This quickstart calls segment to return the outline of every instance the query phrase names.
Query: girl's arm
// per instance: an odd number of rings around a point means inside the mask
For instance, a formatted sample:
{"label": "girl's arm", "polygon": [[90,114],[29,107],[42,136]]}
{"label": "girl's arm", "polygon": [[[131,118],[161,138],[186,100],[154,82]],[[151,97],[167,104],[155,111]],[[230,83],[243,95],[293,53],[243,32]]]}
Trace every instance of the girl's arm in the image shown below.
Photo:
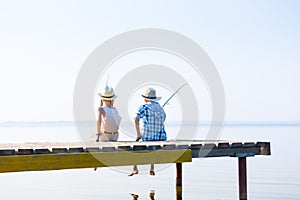
{"label": "girl's arm", "polygon": [[98,143],[99,139],[99,138],[101,134],[101,129],[102,117],[104,116],[105,112],[103,108],[101,106],[98,111],[99,115],[98,113],[97,127],[97,131],[96,136],[97,134],[97,140],[96,140]]}

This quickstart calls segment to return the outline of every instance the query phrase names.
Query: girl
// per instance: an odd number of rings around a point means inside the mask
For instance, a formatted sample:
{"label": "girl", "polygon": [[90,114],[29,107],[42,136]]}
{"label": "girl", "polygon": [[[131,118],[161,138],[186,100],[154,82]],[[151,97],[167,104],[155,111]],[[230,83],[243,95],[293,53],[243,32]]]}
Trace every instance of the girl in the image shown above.
{"label": "girl", "polygon": [[118,131],[121,120],[121,118],[119,114],[117,109],[113,106],[114,101],[117,96],[114,93],[114,91],[112,87],[108,86],[106,86],[103,92],[99,93],[98,95],[99,95],[101,99],[101,103],[99,108],[98,109],[97,131],[97,142],[113,141],[117,141],[119,135]]}

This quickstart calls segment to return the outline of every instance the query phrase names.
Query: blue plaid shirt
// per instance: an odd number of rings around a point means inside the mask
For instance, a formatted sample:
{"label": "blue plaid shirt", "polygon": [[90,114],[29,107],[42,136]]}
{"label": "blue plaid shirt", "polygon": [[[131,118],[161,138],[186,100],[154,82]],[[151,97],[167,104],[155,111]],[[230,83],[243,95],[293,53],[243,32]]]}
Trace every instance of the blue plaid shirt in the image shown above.
{"label": "blue plaid shirt", "polygon": [[164,123],[166,115],[162,107],[156,102],[150,102],[148,103],[143,105],[139,107],[138,112],[136,118],[137,120],[143,119],[143,125],[144,131],[142,135],[142,140],[145,141],[163,141],[167,139],[166,134],[164,127]]}

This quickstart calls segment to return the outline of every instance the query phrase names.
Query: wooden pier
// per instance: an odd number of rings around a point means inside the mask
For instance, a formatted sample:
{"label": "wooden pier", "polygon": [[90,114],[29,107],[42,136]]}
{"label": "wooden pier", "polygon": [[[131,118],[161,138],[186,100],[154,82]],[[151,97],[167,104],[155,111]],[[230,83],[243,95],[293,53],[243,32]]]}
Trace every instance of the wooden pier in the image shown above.
{"label": "wooden pier", "polygon": [[258,155],[271,155],[269,142],[245,142],[194,140],[195,141],[181,140],[176,141],[142,142],[112,142],[98,143],[94,142],[82,143],[33,143],[11,144],[0,144],[0,173],[11,172],[32,171],[55,170],[65,169],[86,168],[102,167],[135,165],[151,164],[176,163],[176,196],[177,200],[182,199],[182,163],[186,162],[190,162],[194,159],[214,157],[238,157],[239,193],[239,199],[247,199],[247,183],[246,158]]}

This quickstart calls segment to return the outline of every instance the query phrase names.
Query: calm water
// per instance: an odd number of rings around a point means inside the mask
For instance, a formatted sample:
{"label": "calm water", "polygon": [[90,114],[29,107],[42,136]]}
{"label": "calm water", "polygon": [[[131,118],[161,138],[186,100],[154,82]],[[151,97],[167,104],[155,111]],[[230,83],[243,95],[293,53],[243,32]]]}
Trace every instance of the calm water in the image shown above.
{"label": "calm water", "polygon": [[[128,178],[127,174],[131,171],[131,167],[105,168],[99,169],[95,172],[91,169],[47,171],[43,172],[25,172],[0,174],[1,178],[1,199],[14,200],[52,200],[56,199],[61,200],[89,200],[110,199],[114,200],[131,199],[130,193],[138,194],[141,200],[148,199],[150,189],[155,191],[155,197],[159,200],[175,199],[175,165],[156,165],[156,176],[152,177],[148,175],[149,166],[140,166],[140,175]],[[271,141],[271,156],[258,156],[247,159],[248,177],[248,199],[300,199],[300,155],[297,150],[300,133],[300,126],[247,126],[225,126],[220,139],[260,141]],[[212,199],[238,199],[237,178],[237,158],[206,158],[183,164],[183,175],[184,181],[183,196],[185,200]],[[51,126],[7,127],[0,126],[0,143],[37,142],[65,142],[80,141],[78,135],[71,124],[62,125],[52,124]]]}

